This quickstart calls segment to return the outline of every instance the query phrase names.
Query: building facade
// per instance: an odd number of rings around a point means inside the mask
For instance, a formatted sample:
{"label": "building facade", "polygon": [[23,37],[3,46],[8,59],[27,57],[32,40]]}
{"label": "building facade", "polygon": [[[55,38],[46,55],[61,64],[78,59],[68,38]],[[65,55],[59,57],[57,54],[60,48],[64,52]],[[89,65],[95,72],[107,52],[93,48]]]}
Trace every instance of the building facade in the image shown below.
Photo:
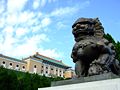
{"label": "building facade", "polygon": [[11,69],[19,71],[27,72],[32,73],[36,73],[40,75],[44,75],[50,77],[55,77],[57,76],[62,77],[66,77],[64,76],[65,74],[65,73],[70,67],[64,64],[62,61],[56,60],[52,58],[51,58],[41,55],[37,52],[37,53],[33,55],[21,60],[13,58],[0,54],[0,66],[3,66],[5,68]]}
{"label": "building facade", "polygon": [[26,72],[27,64],[26,62],[18,59],[13,58],[0,54],[0,66],[3,66],[4,68],[13,69],[14,70]]}
{"label": "building facade", "polygon": [[64,76],[66,78],[75,78],[76,77],[75,70],[74,70],[70,68],[69,68],[65,71]]}

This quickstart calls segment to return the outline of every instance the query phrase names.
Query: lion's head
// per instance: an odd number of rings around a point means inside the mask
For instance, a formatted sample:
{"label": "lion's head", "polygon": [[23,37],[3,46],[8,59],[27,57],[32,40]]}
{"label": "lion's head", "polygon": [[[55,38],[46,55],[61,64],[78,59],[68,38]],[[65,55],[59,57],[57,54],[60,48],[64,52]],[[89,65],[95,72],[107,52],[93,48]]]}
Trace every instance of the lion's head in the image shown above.
{"label": "lion's head", "polygon": [[75,42],[76,40],[78,43],[79,39],[83,38],[87,36],[93,36],[98,38],[102,38],[104,34],[104,29],[98,18],[93,19],[91,18],[79,18],[73,25],[73,27],[72,25],[73,31],[72,32],[75,38]]}

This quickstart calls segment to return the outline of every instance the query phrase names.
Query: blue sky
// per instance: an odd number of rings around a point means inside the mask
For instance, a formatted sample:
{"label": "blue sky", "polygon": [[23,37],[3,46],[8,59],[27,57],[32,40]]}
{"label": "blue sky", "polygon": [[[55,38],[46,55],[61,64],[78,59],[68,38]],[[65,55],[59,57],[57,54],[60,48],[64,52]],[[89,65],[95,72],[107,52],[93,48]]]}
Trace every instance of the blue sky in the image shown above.
{"label": "blue sky", "polygon": [[72,29],[71,27],[75,20],[81,17],[87,17],[94,18],[99,17],[99,18],[102,23],[105,30],[105,33],[107,33],[111,34],[116,41],[120,41],[120,18],[120,9],[119,11],[120,1],[118,0],[0,0],[0,53],[6,55],[17,58],[21,59],[29,56],[34,54],[35,52],[39,52],[40,54],[48,56],[54,58],[58,60],[62,60],[64,63],[73,67],[74,67],[74,64],[70,56],[74,43],[74,38],[72,34]]}

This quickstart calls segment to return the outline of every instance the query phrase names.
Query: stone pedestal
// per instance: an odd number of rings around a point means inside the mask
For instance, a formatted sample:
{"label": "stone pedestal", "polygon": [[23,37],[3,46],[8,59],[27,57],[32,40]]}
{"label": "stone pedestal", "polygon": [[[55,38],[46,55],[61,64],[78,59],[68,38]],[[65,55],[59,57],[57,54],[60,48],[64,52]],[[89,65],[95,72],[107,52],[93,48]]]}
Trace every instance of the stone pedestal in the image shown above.
{"label": "stone pedestal", "polygon": [[120,76],[118,76],[112,73],[107,73],[105,74],[97,75],[86,77],[75,78],[73,79],[68,80],[56,81],[51,83],[51,86],[58,86],[62,85],[75,84],[80,83],[89,82],[98,81],[111,79],[120,78]]}
{"label": "stone pedestal", "polygon": [[112,79],[99,81],[89,82],[74,84],[59,86],[45,88],[40,88],[37,90],[120,90],[120,78],[116,78],[118,79]]}
{"label": "stone pedestal", "polygon": [[69,80],[65,80],[61,81],[52,82],[51,86],[53,87],[44,88],[40,88],[37,90],[120,90],[120,77],[115,75],[111,73],[107,73],[107,74],[98,75],[87,77],[83,77]]}

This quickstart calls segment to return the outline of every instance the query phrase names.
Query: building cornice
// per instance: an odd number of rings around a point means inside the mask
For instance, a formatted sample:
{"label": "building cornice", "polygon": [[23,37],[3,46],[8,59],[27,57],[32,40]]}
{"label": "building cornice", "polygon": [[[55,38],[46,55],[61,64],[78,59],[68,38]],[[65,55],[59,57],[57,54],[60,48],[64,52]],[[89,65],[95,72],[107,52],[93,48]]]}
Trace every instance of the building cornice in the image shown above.
{"label": "building cornice", "polygon": [[26,65],[26,62],[19,59],[18,59],[11,57],[1,54],[0,53],[0,58],[12,61],[15,61],[21,63],[25,63]]}

